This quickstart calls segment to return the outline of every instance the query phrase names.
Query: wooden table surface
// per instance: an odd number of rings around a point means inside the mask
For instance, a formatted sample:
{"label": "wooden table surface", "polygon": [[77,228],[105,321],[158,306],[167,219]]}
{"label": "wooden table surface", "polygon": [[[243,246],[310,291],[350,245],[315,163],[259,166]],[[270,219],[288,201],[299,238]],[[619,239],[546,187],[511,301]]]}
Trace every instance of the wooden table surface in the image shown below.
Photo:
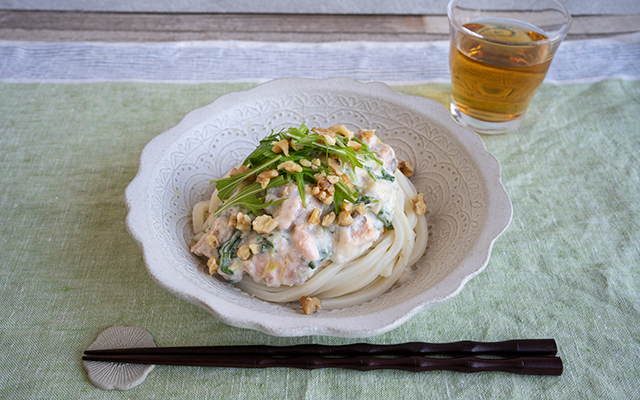
{"label": "wooden table surface", "polygon": [[[411,41],[444,40],[448,39],[448,23],[446,15],[311,15],[289,14],[193,14],[86,12],[60,11],[6,11],[0,11],[0,40],[49,41],[102,41],[111,42],[213,40],[240,40],[318,42],[347,40],[360,41]],[[625,15],[595,15],[573,16],[573,22],[567,40],[609,36],[640,31],[640,14]]]}

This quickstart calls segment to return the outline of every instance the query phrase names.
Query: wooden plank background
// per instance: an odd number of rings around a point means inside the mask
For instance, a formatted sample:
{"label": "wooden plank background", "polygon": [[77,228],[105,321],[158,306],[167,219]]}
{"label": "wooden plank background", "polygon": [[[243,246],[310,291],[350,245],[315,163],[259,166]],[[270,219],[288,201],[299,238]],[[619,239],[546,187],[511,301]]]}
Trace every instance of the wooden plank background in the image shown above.
{"label": "wooden plank background", "polygon": [[[0,11],[0,39],[34,41],[104,41],[108,42],[133,41],[231,40],[287,41],[314,42],[350,40],[359,41],[411,41],[444,40],[448,39],[448,21],[445,15],[322,15],[262,14],[192,14],[83,12],[59,11]],[[575,16],[567,40],[609,36],[640,31],[640,15],[593,15]]]}

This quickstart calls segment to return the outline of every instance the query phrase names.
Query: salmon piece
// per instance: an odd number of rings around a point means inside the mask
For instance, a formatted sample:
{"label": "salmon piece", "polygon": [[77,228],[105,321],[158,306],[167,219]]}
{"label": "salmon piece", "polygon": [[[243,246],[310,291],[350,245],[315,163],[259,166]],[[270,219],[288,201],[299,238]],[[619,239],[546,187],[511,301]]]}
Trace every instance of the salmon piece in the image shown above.
{"label": "salmon piece", "polygon": [[[227,222],[229,215],[239,212],[237,208],[230,208],[229,210],[214,219],[211,227],[194,246],[192,246],[191,251],[198,256],[204,256],[208,258],[215,256],[217,257],[217,252],[219,245],[231,238],[236,228],[227,226]],[[207,237],[212,235],[216,236],[217,243],[212,247],[207,244]]]}
{"label": "salmon piece", "polygon": [[269,207],[265,210],[269,214],[278,222],[278,228],[282,230],[288,230],[293,222],[299,214],[303,211],[302,202],[296,185],[289,184],[284,186],[275,188],[268,193],[265,200],[267,202],[275,201],[285,199],[284,201],[276,205]]}
{"label": "salmon piece", "polygon": [[379,145],[375,150],[378,154],[378,158],[383,162],[383,166],[388,172],[394,174],[397,168],[398,164],[397,159],[395,155],[395,151],[389,146],[385,145]]}
{"label": "salmon piece", "polygon": [[380,235],[380,231],[374,228],[372,218],[366,214],[361,216],[357,216],[349,227],[349,232],[344,232],[342,236],[348,236],[353,246],[360,246],[366,243],[374,241]]}
{"label": "salmon piece", "polygon": [[294,221],[299,215],[304,210],[302,206],[302,200],[296,186],[295,190],[291,190],[291,192],[286,200],[279,204],[279,209],[271,216],[278,221],[278,227],[282,230],[288,230]]}
{"label": "salmon piece", "polygon": [[311,268],[307,265],[299,262],[291,263],[281,276],[281,283],[290,286],[299,285],[305,282],[308,278],[312,272]]}
{"label": "salmon piece", "polygon": [[301,284],[305,282],[311,271],[310,267],[299,260],[292,260],[289,252],[281,255],[280,251],[286,251],[281,247],[277,253],[271,250],[261,254],[254,255],[248,260],[243,262],[244,270],[252,277],[254,281],[265,284],[269,287],[278,287],[282,285],[292,286]]}
{"label": "salmon piece", "polygon": [[[335,254],[340,254],[342,258],[347,259],[363,250],[362,246],[369,245],[381,235],[381,231],[375,229],[371,217],[367,214],[364,215],[357,215],[354,219],[351,225],[339,229],[339,239],[335,245],[337,247]],[[341,260],[336,260],[337,262],[341,262]]]}
{"label": "salmon piece", "polygon": [[323,210],[327,207],[326,205],[310,194],[310,190],[306,188],[305,196],[306,208],[303,207],[302,200],[297,185],[293,184],[288,184],[280,191],[271,193],[267,195],[266,201],[273,201],[286,198],[283,202],[268,208],[267,210],[278,223],[278,228],[284,231],[288,230],[294,225],[302,225],[306,223],[312,211],[316,208]]}
{"label": "salmon piece", "polygon": [[254,255],[248,260],[243,262],[243,266],[245,270],[256,282],[260,282],[262,276],[267,265],[268,265],[271,258],[271,252],[268,252],[263,253]]}
{"label": "salmon piece", "polygon": [[300,226],[296,226],[293,231],[292,236],[292,240],[296,251],[302,256],[305,261],[310,262],[316,261],[320,257],[318,248],[312,236],[307,232],[300,228]]}
{"label": "salmon piece", "polygon": [[376,135],[363,137],[362,132],[359,132],[359,138],[368,146],[370,150],[374,151],[379,155],[377,156],[383,163],[383,167],[390,173],[394,173],[397,168],[398,162],[396,157],[395,152],[392,147],[385,144],[380,141]]}

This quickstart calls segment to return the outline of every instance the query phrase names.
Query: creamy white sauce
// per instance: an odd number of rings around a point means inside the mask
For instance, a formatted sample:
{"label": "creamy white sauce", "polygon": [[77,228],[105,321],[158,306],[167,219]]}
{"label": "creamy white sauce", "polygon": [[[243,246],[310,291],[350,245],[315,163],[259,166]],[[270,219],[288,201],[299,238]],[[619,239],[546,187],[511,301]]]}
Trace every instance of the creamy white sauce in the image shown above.
{"label": "creamy white sauce", "polygon": [[[295,184],[269,189],[265,201],[287,199],[281,203],[267,208],[265,212],[278,222],[277,228],[269,234],[259,234],[253,230],[238,231],[226,224],[230,215],[238,212],[238,208],[231,209],[216,218],[209,218],[203,223],[207,232],[192,249],[195,254],[218,258],[220,264],[222,243],[211,248],[206,243],[207,236],[214,235],[222,242],[232,240],[239,231],[239,239],[231,251],[236,251],[242,245],[260,245],[260,251],[244,261],[235,254],[228,255],[230,261],[225,271],[219,270],[220,275],[233,282],[239,281],[246,272],[256,281],[271,287],[300,285],[327,263],[344,263],[364,253],[384,231],[386,225],[391,230],[390,222],[393,215],[395,193],[399,190],[398,183],[392,177],[398,164],[392,148],[383,144],[374,137],[367,143],[371,149],[377,152],[384,165],[380,165],[372,161],[365,164],[366,169],[356,169],[355,174],[350,165],[343,165],[342,169],[359,192],[359,198],[367,211],[363,216],[356,212],[352,212],[353,222],[347,226],[339,226],[337,214],[334,205],[325,205],[311,194],[311,187],[305,186],[306,209],[302,204],[302,199]],[[326,227],[319,223],[314,225],[309,222],[310,215],[316,207],[321,212],[320,221],[333,211],[336,215],[336,220]]]}

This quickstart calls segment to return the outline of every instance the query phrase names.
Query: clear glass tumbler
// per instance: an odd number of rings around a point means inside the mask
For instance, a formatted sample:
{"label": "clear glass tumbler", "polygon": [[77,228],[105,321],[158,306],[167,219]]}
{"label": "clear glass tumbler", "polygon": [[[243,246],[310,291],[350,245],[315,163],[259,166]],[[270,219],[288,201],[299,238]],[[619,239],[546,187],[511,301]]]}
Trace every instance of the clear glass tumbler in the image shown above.
{"label": "clear glass tumbler", "polygon": [[458,122],[479,133],[486,134],[499,134],[508,132],[518,127],[523,119],[528,106],[545,76],[556,51],[571,26],[571,17],[567,9],[555,0],[533,0],[518,8],[517,1],[509,0],[451,0],[448,6],[448,14],[450,25],[450,66],[452,78],[452,94],[451,113]]}

